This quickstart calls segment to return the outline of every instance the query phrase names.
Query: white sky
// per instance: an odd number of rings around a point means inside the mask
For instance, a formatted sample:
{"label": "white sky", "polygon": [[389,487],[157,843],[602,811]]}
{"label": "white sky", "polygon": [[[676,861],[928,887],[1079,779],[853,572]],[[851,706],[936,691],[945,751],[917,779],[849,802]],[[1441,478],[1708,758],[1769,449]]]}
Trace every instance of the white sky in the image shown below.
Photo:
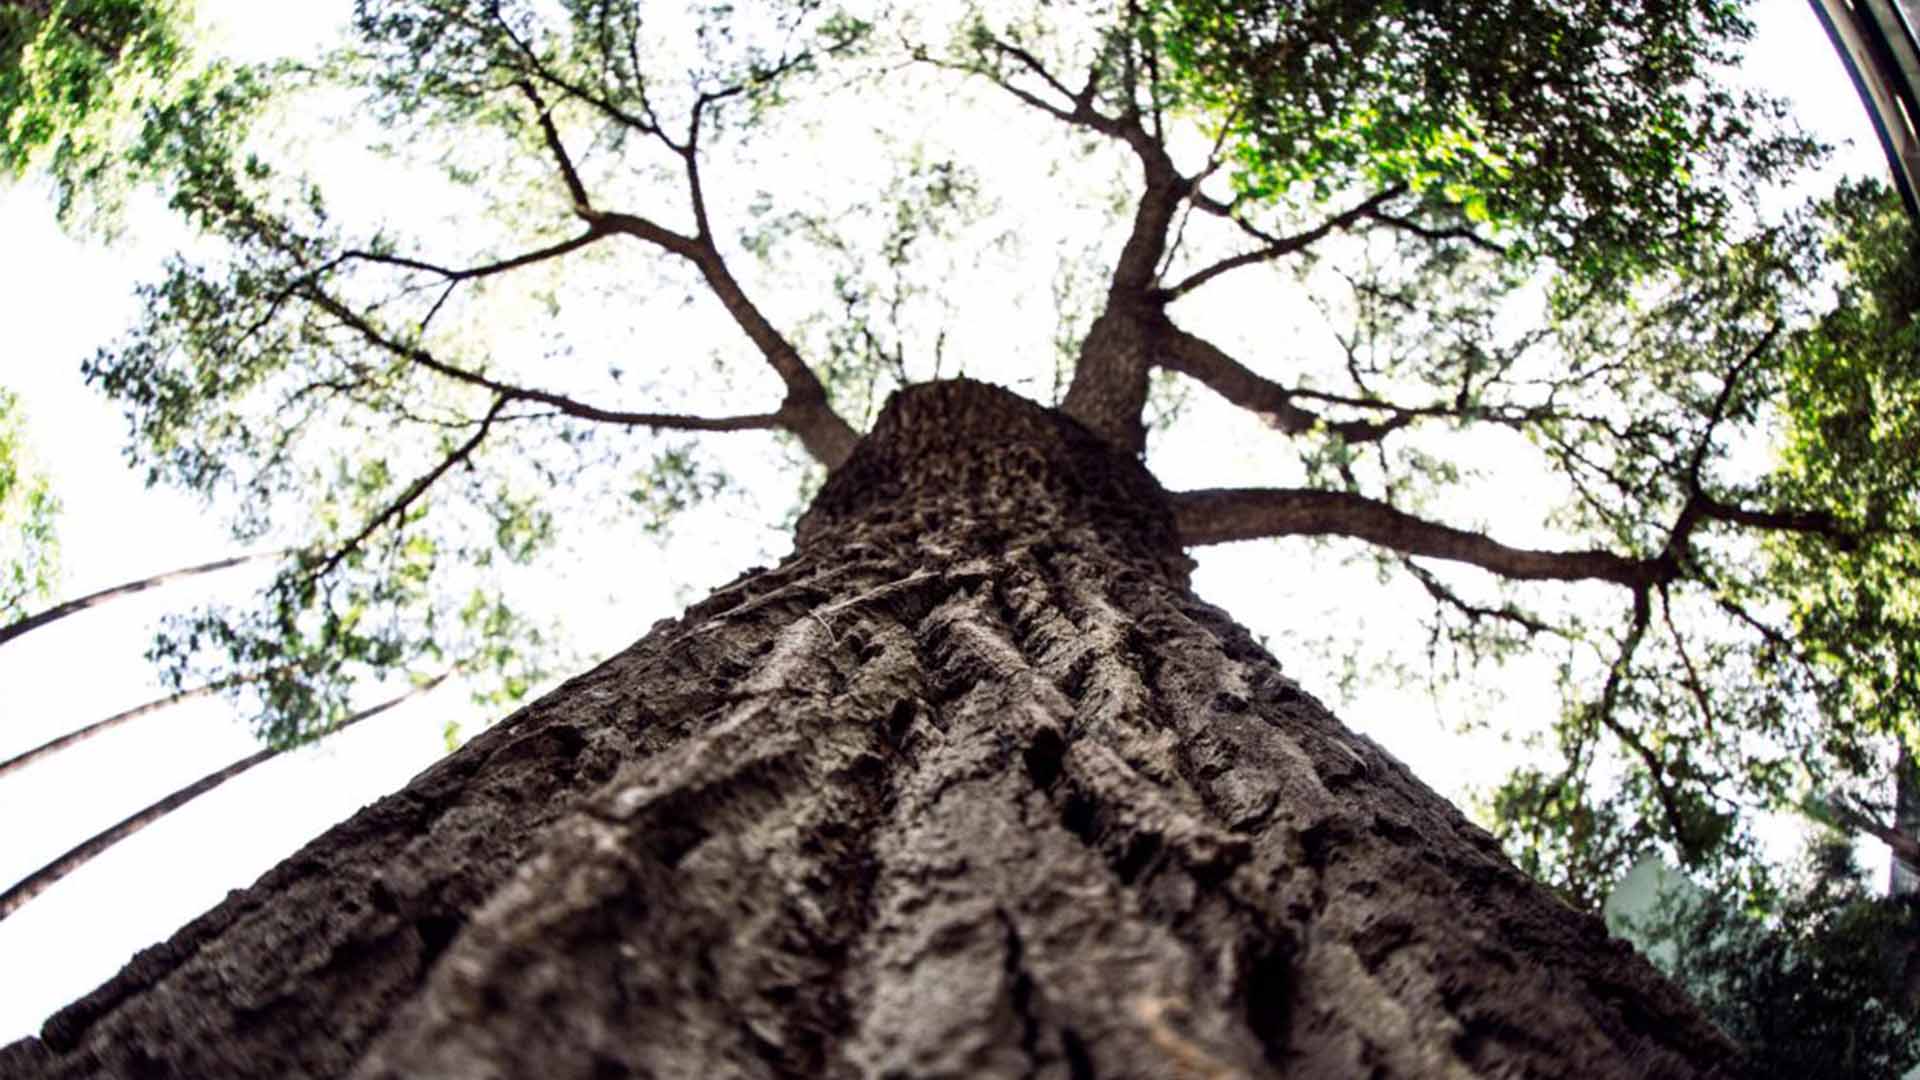
{"label": "white sky", "polygon": [[[458,693],[415,702],[315,749],[285,756],[207,795],[97,859],[0,924],[0,1043],[33,1031],[50,1012],[110,976],[136,949],[151,944],[363,804],[398,787],[441,754],[441,725],[452,716],[478,722]],[[49,468],[62,501],[63,597],[233,552],[222,526],[188,497],[145,489],[120,456],[126,428],[115,410],[80,383],[78,363],[134,317],[130,291],[171,247],[174,236],[145,220],[111,249],[75,244],[55,231],[42,192],[28,186],[0,191],[0,383],[23,397],[35,451]],[[216,703],[202,703],[143,720],[0,781],[0,881],[14,881],[100,828],[256,748],[246,731]],[[0,758],[162,693],[142,655],[159,614],[259,582],[259,574],[246,569],[159,591],[79,616],[0,648]],[[1803,121],[1853,142],[1853,171],[1881,168],[1879,154],[1851,86],[1805,2],[1768,0],[1751,70],[1800,101]],[[1284,662],[1289,632],[1352,611],[1341,594],[1300,601],[1298,547],[1239,545],[1203,552],[1197,585],[1258,633],[1268,634]],[[1342,709],[1345,720],[1382,742],[1444,794],[1495,778],[1506,766],[1498,745],[1469,745],[1447,734],[1432,704],[1417,695],[1382,692]],[[238,47],[271,50],[273,41],[318,39],[334,6],[222,0],[201,5],[208,16],[230,27]],[[587,631],[603,641],[628,640],[679,606],[663,584]],[[686,576],[722,579],[753,561],[736,546],[720,545],[712,567]],[[1523,726],[1548,702],[1516,694],[1493,720]],[[1358,616],[1399,633],[1417,611],[1394,611],[1391,602]],[[1296,598],[1283,608],[1261,600],[1274,595]]]}

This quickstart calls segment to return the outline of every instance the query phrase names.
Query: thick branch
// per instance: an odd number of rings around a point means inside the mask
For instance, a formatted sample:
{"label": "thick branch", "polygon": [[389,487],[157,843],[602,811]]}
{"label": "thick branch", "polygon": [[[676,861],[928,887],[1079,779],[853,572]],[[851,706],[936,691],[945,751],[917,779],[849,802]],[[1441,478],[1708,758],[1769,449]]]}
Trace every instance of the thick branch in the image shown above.
{"label": "thick branch", "polygon": [[1175,170],[1163,146],[1147,137],[1131,119],[1127,129],[1140,135],[1139,139],[1128,138],[1141,162],[1145,182],[1130,232],[1112,271],[1105,308],[1084,340],[1061,409],[1120,450],[1136,453],[1144,451],[1145,431],[1142,421],[1156,348],[1155,339],[1162,303],[1152,295],[1174,216],[1190,185]]}
{"label": "thick branch", "polygon": [[1231,403],[1253,412],[1270,426],[1291,435],[1309,432],[1320,419],[1318,415],[1295,404],[1291,392],[1281,385],[1256,374],[1213,344],[1170,324],[1162,337],[1163,350],[1158,358],[1161,366],[1194,378]]}
{"label": "thick branch", "polygon": [[79,612],[115,599],[140,592],[189,577],[212,572],[279,555],[285,552],[275,551],[234,557],[172,571],[116,585],[61,604],[0,627],[0,644]]}
{"label": "thick branch", "polygon": [[1661,560],[1632,560],[1607,551],[1541,551],[1509,547],[1480,534],[1421,519],[1379,501],[1346,492],[1274,489],[1215,489],[1171,494],[1182,543],[1191,546],[1279,536],[1347,536],[1407,554],[1463,562],[1514,580],[1600,580],[1642,589],[1672,577],[1671,567]]}
{"label": "thick branch", "polygon": [[1841,551],[1850,551],[1858,547],[1861,538],[1848,530],[1829,512],[1822,510],[1758,510],[1727,504],[1702,493],[1692,500],[1700,518],[1769,531],[1801,532],[1821,536]]}
{"label": "thick branch", "polygon": [[1143,126],[1136,111],[1121,117],[1105,116],[1093,106],[1099,76],[1098,65],[1090,72],[1086,86],[1076,94],[1057,78],[1027,49],[995,38],[984,43],[991,50],[1009,58],[1044,81],[1056,93],[1073,101],[1070,110],[996,77],[995,83],[1027,104],[1069,125],[1086,128],[1126,143],[1142,164],[1145,190],[1136,209],[1134,222],[1113,274],[1112,296],[1143,297],[1153,283],[1175,211],[1193,189],[1193,180],[1178,173],[1163,143]]}
{"label": "thick branch", "polygon": [[[1156,338],[1161,350],[1155,355],[1159,365],[1196,379],[1227,400],[1260,416],[1268,425],[1289,435],[1306,434],[1322,423],[1323,417],[1294,403],[1296,392],[1257,374],[1211,343],[1161,318]],[[1378,421],[1341,421],[1326,424],[1326,429],[1351,444],[1376,441],[1412,421],[1414,413],[1397,409],[1389,419]]]}

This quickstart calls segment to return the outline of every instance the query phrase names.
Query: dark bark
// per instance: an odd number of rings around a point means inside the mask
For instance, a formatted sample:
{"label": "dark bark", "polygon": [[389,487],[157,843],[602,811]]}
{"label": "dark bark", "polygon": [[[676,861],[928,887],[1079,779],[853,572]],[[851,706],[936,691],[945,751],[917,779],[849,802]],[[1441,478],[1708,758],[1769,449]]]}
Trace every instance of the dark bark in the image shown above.
{"label": "dark bark", "polygon": [[[1894,831],[1911,840],[1920,840],[1920,773],[1904,740],[1899,749],[1895,772]],[[1912,861],[1911,844],[1905,852],[1895,846],[1889,857],[1889,894],[1893,896],[1908,896],[1920,891],[1920,872]]]}
{"label": "dark bark", "polygon": [[1514,869],[1492,840],[1370,741],[1347,732],[1223,614],[1192,596],[1167,499],[1143,468],[1060,416],[979,384],[947,382],[900,394],[802,521],[792,558],[746,576],[479,738],[218,906],[0,1057],[4,1076],[715,1077],[1717,1076],[1735,1069],[1732,1048],[1641,959]]}

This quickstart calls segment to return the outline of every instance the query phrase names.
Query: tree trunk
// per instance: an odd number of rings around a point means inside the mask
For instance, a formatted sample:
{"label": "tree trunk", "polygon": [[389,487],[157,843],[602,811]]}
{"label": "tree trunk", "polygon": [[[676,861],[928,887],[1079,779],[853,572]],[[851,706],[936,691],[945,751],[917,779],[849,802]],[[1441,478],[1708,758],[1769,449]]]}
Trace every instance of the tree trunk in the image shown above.
{"label": "tree trunk", "polygon": [[754,571],[482,736],[281,864],[0,1055],[5,1076],[764,1077],[1718,1076],[1736,1069],[1732,1047],[1636,954],[1516,871],[1487,836],[1370,741],[1346,732],[1228,617],[1192,596],[1164,494],[1141,466],[1058,415],[977,383],[920,386],[898,396],[800,524],[796,553],[776,568]]}
{"label": "tree trunk", "polygon": [[[1895,777],[1894,830],[1910,838],[1920,839],[1920,774],[1903,738],[1897,756]],[[1920,872],[1906,862],[1897,851],[1889,855],[1889,893],[1893,896],[1908,896],[1920,891]]]}

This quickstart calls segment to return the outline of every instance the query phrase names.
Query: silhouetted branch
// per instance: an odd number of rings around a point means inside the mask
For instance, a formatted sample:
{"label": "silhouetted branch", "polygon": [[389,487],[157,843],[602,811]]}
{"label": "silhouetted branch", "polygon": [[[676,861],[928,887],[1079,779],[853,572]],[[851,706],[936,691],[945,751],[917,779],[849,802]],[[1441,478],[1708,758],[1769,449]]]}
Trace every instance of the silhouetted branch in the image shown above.
{"label": "silhouetted branch", "polygon": [[493,421],[508,402],[504,396],[496,397],[485,417],[469,439],[451,452],[429,472],[417,479],[404,491],[365,524],[358,533],[312,570],[305,572],[309,580],[321,578],[332,571],[370,536],[389,521],[402,514],[442,476],[454,467],[468,460],[489,434]]}
{"label": "silhouetted branch", "polygon": [[[4,919],[63,878],[112,847],[202,795],[253,768],[285,753],[284,749],[269,748],[255,752],[182,788],[76,845],[0,894],[0,920]],[[393,708],[440,685],[448,676],[443,674],[392,699],[346,718],[320,737],[324,738]]]}
{"label": "silhouetted branch", "polygon": [[1508,547],[1481,534],[1421,519],[1377,500],[1346,492],[1298,489],[1214,489],[1171,494],[1181,541],[1188,546],[1279,536],[1347,536],[1407,554],[1467,563],[1514,580],[1600,580],[1640,589],[1670,578],[1674,571],[1665,560],[1631,559],[1606,551],[1542,551]]}
{"label": "silhouetted branch", "polygon": [[259,679],[263,675],[248,675],[218,681],[172,694],[123,711],[55,738],[0,762],[0,777],[4,777],[36,761],[137,719],[169,707],[212,695],[226,689]]}
{"label": "silhouetted branch", "polygon": [[1213,344],[1162,319],[1157,325],[1157,360],[1161,366],[1196,379],[1228,401],[1260,416],[1268,425],[1289,435],[1306,434],[1324,423],[1325,429],[1350,444],[1373,442],[1412,422],[1418,413],[1393,409],[1385,420],[1355,420],[1326,422],[1320,414],[1297,405],[1294,398],[1305,395],[1257,374]]}
{"label": "silhouetted branch", "polygon": [[1371,197],[1360,204],[1328,219],[1312,229],[1290,236],[1273,238],[1260,248],[1223,259],[1188,276],[1174,285],[1159,290],[1157,295],[1164,301],[1172,301],[1194,290],[1216,277],[1237,268],[1271,261],[1305,249],[1337,230],[1348,230],[1356,221],[1371,214],[1377,207],[1404,192],[1404,186],[1396,186]]}
{"label": "silhouetted branch", "polygon": [[179,580],[236,566],[286,553],[280,550],[233,557],[195,566],[179,569],[117,585],[68,601],[0,627],[0,645],[69,616],[118,598],[144,591]]}
{"label": "silhouetted branch", "polygon": [[376,346],[454,381],[483,388],[508,401],[524,401],[548,405],[564,415],[594,422],[662,430],[712,431],[717,432],[769,429],[785,426],[786,419],[782,413],[754,414],[726,417],[707,417],[683,414],[646,413],[607,409],[546,390],[507,383],[439,359],[426,349],[397,341],[348,307],[322,294],[315,296],[315,302]]}

